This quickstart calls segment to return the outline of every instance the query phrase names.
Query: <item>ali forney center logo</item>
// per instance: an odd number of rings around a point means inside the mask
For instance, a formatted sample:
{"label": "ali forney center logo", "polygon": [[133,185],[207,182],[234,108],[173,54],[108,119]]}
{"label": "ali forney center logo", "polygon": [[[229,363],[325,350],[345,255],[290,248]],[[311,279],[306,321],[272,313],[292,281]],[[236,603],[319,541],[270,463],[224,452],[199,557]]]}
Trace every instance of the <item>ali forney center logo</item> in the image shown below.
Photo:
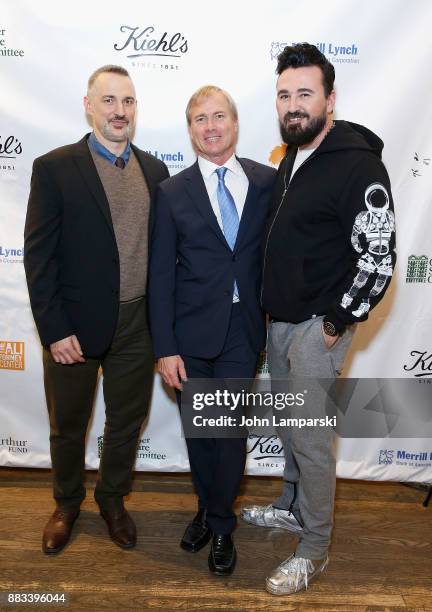
{"label": "ali forney center logo", "polygon": [[24,370],[25,366],[25,361],[24,342],[5,340],[0,340],[0,369],[15,370]]}
{"label": "ali forney center logo", "polygon": [[406,274],[406,283],[432,283],[432,258],[429,258],[426,254],[420,255],[409,255]]}
{"label": "ali forney center logo", "polygon": [[120,28],[120,34],[117,41],[114,45],[115,51],[126,53],[126,57],[132,61],[132,67],[161,70],[179,70],[180,66],[179,61],[188,51],[188,41],[182,32],[170,32],[159,29],[153,25],[147,25],[143,26],[135,25],[122,25]]}
{"label": "ali forney center logo", "polygon": [[[353,43],[343,44],[333,42],[319,42],[314,45],[325,55],[330,62],[335,63],[341,63],[358,64],[360,63],[358,47]],[[281,42],[271,42],[270,49],[270,56],[272,61],[276,60],[285,47],[297,44],[296,42]]]}

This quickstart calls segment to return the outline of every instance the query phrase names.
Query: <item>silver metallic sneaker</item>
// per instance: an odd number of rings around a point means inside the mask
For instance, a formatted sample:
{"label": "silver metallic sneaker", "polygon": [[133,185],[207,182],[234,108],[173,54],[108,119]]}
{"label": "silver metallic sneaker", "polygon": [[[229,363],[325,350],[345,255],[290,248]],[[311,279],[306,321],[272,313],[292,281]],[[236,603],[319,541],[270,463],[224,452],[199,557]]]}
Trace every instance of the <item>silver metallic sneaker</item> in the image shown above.
{"label": "silver metallic sneaker", "polygon": [[245,522],[262,527],[279,528],[285,529],[293,533],[298,533],[302,532],[302,527],[292,513],[287,510],[278,509],[271,505],[263,506],[255,505],[242,508],[240,516]]}
{"label": "silver metallic sneaker", "polygon": [[297,557],[293,554],[276,568],[273,573],[268,576],[266,580],[266,590],[275,595],[288,595],[308,588],[308,584],[322,572],[326,567],[328,563],[328,556],[321,560],[313,560]]}

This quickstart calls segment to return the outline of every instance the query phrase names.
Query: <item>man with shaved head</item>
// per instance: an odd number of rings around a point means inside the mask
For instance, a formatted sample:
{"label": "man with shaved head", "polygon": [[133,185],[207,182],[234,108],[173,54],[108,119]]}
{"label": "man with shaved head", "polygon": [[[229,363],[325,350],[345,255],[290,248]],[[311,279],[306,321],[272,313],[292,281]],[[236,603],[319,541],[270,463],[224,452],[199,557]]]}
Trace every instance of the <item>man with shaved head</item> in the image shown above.
{"label": "man with shaved head", "polygon": [[76,143],[58,148],[34,160],[25,230],[25,266],[32,310],[43,347],[44,378],[50,425],[50,443],[56,508],[44,530],[42,548],[45,553],[58,553],[67,543],[85,495],[83,483],[86,431],[91,415],[99,368],[102,367],[106,418],[102,453],[95,493],[95,498],[113,541],[122,548],[132,548],[136,542],[136,527],[123,505],[123,497],[129,493],[139,433],[149,406],[153,377],[153,357],[147,325],[146,298],[149,223],[152,202],[158,183],[169,176],[166,165],[131,144],[137,105],[135,89],[127,71],[120,66],[108,65],[98,69],[90,77],[83,106],[94,130]]}

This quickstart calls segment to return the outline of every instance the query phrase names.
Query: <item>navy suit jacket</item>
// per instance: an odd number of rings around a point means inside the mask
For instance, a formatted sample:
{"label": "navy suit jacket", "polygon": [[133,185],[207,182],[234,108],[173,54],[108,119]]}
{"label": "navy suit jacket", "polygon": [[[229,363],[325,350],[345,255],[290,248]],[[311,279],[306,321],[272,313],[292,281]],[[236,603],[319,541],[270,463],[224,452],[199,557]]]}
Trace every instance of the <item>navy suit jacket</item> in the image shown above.
{"label": "navy suit jacket", "polygon": [[250,347],[258,353],[265,345],[265,323],[259,299],[262,268],[262,254],[261,247],[276,170],[248,159],[238,159],[250,182],[234,249],[230,249],[216,218],[197,162],[187,169],[160,184],[156,202],[151,238],[149,281],[149,311],[154,353],[157,358],[177,354],[209,359],[216,357],[222,350],[229,326],[232,306],[234,279],[238,285],[241,309]]}

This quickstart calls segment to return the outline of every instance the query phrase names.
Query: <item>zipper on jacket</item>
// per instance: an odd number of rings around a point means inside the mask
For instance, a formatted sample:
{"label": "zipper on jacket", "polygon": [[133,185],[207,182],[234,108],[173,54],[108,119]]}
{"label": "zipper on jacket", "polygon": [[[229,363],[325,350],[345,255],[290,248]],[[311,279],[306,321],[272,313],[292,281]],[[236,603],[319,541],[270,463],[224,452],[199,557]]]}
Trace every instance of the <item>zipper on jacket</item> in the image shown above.
{"label": "zipper on jacket", "polygon": [[[286,182],[286,173],[285,171],[284,180],[284,190],[280,202],[269,229],[265,245],[263,262],[262,271],[262,282],[261,286],[260,303],[262,307],[262,303],[264,287],[264,276],[266,264],[266,259],[269,239],[274,225],[287,192],[294,179],[294,175],[291,179],[287,187]],[[314,151],[307,159],[303,161],[297,169],[295,175],[305,164],[316,156]]]}

